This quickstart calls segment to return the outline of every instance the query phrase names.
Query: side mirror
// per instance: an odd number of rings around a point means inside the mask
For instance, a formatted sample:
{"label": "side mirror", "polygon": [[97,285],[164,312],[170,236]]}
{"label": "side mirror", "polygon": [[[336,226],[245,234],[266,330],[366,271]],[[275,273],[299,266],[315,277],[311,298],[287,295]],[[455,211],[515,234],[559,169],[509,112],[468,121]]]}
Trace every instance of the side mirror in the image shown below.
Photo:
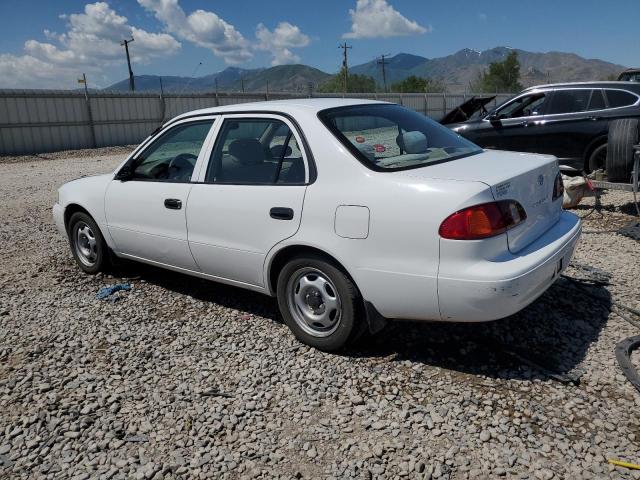
{"label": "side mirror", "polygon": [[127,181],[132,179],[134,175],[134,171],[130,165],[124,165],[118,172],[115,176],[115,179],[117,180],[124,181],[122,182]]}
{"label": "side mirror", "polygon": [[500,117],[498,113],[497,112],[493,112],[489,115],[488,119],[492,124],[496,124],[500,123]]}

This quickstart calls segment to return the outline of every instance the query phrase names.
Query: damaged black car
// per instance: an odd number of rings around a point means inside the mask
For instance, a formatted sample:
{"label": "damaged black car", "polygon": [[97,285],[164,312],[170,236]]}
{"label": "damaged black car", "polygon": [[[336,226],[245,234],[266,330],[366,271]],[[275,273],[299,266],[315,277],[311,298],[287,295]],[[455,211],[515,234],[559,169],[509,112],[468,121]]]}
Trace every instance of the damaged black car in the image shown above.
{"label": "damaged black car", "polygon": [[[638,142],[638,121],[640,117],[640,82],[587,82],[543,85],[529,88],[487,112],[486,107],[495,97],[473,97],[443,117],[440,122],[480,146],[488,148],[556,155],[562,168],[566,172],[589,172],[609,166],[613,174],[612,181],[627,181],[630,173],[632,153],[631,145]],[[606,148],[613,138],[624,143],[622,152]]]}

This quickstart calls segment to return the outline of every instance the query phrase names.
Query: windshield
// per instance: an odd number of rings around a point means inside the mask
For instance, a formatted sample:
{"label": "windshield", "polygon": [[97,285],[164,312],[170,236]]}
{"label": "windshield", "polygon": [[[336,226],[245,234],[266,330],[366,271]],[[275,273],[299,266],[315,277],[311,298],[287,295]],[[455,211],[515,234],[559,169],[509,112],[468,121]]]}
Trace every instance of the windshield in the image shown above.
{"label": "windshield", "polygon": [[445,127],[423,115],[398,105],[384,104],[367,104],[326,110],[319,113],[319,118],[360,161],[372,169],[381,171],[412,168],[455,159],[481,152],[481,148]]}

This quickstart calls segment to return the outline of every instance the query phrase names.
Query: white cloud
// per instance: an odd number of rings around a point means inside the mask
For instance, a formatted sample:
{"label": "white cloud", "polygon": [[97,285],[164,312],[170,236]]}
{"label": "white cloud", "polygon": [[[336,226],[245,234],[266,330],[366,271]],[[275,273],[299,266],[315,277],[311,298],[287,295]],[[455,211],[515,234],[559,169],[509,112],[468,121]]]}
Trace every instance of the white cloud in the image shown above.
{"label": "white cloud", "polygon": [[156,18],[164,24],[167,31],[182,39],[211,50],[217,56],[223,58],[227,64],[238,64],[251,59],[252,55],[249,42],[234,27],[212,12],[199,9],[187,15],[178,3],[178,0],[137,0],[141,6],[154,14]]}
{"label": "white cloud", "polygon": [[300,28],[287,22],[281,22],[272,32],[260,22],[256,29],[256,35],[258,42],[255,47],[260,50],[271,51],[273,56],[272,65],[278,65],[296,63],[300,62],[300,57],[291,51],[291,48],[299,48],[306,47],[310,42],[309,37],[301,32]]}
{"label": "white cloud", "polygon": [[24,47],[25,55],[0,54],[0,77],[4,87],[35,88],[68,88],[75,83],[76,78],[83,72],[89,73],[93,85],[108,80],[107,72],[115,66],[122,65],[126,59],[119,41],[133,36],[135,40],[131,48],[133,62],[147,63],[154,58],[173,54],[182,47],[177,40],[167,33],[151,33],[128,24],[127,18],[118,14],[104,1],[85,5],[83,13],[60,16],[68,22],[68,31],[61,34],[45,30],[44,35],[51,43],[42,42],[32,39],[26,41]]}
{"label": "white cloud", "polygon": [[349,11],[352,21],[351,31],[344,34],[342,38],[373,38],[416,35],[431,31],[431,27],[422,27],[417,22],[407,19],[384,0],[357,0],[356,10],[350,9]]}
{"label": "white cloud", "polygon": [[484,21],[485,21],[489,18],[488,17],[486,13],[478,13],[478,16],[479,20]]}

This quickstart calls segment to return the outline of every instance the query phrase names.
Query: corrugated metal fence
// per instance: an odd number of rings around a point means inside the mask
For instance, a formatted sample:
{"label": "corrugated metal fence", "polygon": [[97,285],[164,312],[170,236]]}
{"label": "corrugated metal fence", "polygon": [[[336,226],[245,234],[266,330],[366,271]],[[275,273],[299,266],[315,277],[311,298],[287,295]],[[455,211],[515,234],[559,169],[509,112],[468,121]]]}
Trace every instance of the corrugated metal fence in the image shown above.
{"label": "corrugated metal fence", "polygon": [[[69,91],[21,90],[0,90],[0,155],[24,154],[119,145],[136,144],[165,121],[181,113],[195,109],[258,101],[307,97],[308,95],[289,93],[262,94],[258,93],[214,93],[172,94],[113,92],[91,92],[87,98],[83,92]],[[348,94],[352,98],[375,99],[397,103],[437,119],[474,94],[367,94]],[[498,94],[491,106],[508,98],[512,94]],[[341,94],[315,94],[312,96],[341,97]]]}

